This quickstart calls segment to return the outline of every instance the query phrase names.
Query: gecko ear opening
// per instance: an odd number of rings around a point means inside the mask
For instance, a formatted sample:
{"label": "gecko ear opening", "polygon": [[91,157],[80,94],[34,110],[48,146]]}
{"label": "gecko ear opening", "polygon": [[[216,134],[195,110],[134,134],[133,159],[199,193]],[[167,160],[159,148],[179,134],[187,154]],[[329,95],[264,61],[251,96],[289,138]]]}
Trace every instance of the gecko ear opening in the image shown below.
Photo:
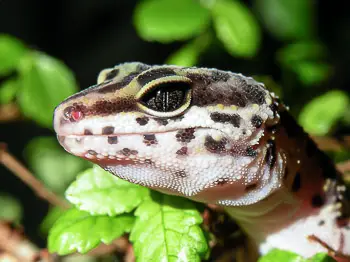
{"label": "gecko ear opening", "polygon": [[166,81],[154,81],[141,90],[139,94],[137,94],[138,106],[139,108],[149,114],[159,117],[171,117],[176,116],[184,112],[189,106],[191,102],[191,82],[184,79],[165,79]]}

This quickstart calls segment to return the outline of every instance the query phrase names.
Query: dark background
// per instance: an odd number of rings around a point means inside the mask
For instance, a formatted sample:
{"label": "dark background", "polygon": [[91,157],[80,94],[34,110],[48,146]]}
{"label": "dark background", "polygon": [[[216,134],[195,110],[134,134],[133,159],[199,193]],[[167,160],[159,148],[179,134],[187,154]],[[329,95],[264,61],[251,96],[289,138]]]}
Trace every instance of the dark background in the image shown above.
{"label": "dark background", "polygon": [[[63,61],[74,72],[80,87],[85,88],[95,83],[98,72],[102,69],[125,61],[140,61],[151,64],[162,64],[169,55],[180,47],[183,43],[163,44],[146,42],[138,37],[132,23],[132,15],[137,1],[125,0],[59,0],[55,1],[25,0],[0,0],[0,33],[6,33],[16,37],[34,49],[40,50]],[[318,37],[328,50],[329,54],[329,62],[334,66],[334,74],[331,80],[326,84],[319,87],[315,93],[334,88],[348,90],[350,82],[350,16],[346,1],[329,1],[325,0],[316,2]],[[251,60],[237,59],[227,54],[223,48],[216,48],[220,43],[214,42],[209,50],[201,57],[199,65],[207,67],[215,67],[249,75],[261,74],[270,75],[278,82],[281,78],[281,73],[275,59],[275,53],[283,44],[270,36],[265,29],[263,37],[263,42],[258,55]],[[45,246],[45,242],[38,236],[38,225],[47,212],[47,203],[37,198],[29,188],[4,168],[0,165],[0,192],[7,192],[18,197],[22,204],[25,212],[23,221],[26,233],[41,246]],[[29,121],[21,121],[12,123],[0,124],[0,142],[6,142],[10,151],[23,162],[23,149],[31,138],[41,135],[53,135],[52,131],[40,127]],[[296,90],[295,95],[288,95],[283,99],[291,104],[293,100],[297,100],[301,103],[308,98],[308,91],[301,98]],[[243,1],[250,7],[250,1]]]}

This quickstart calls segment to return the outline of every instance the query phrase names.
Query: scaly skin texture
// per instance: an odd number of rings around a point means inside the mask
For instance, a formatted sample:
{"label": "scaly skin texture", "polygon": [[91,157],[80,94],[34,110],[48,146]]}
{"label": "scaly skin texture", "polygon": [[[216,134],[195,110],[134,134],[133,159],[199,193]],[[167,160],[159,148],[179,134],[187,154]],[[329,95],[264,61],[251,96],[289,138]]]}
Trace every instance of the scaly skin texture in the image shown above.
{"label": "scaly skin texture", "polygon": [[265,253],[274,248],[289,250],[308,257],[318,252],[328,252],[340,261],[348,261],[350,254],[349,194],[331,161],[321,152],[297,124],[280,101],[261,84],[248,77],[215,69],[187,68],[172,66],[151,66],[139,63],[126,63],[102,71],[98,78],[98,84],[67,99],[56,108],[54,118],[54,127],[61,145],[70,153],[92,161],[118,177],[165,193],[183,196],[201,202],[222,205],[227,211],[256,243],[261,253]]}

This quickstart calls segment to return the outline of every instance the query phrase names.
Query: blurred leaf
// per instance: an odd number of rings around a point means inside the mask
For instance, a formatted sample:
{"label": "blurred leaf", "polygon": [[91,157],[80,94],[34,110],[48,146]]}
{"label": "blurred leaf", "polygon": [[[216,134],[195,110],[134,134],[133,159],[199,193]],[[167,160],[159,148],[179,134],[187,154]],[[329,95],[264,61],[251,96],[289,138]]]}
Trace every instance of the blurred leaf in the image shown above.
{"label": "blurred leaf", "polygon": [[63,214],[64,210],[59,207],[55,206],[50,208],[47,214],[43,220],[40,225],[40,232],[46,235],[50,230],[59,217]]}
{"label": "blurred leaf", "polygon": [[20,77],[21,91],[18,95],[18,102],[24,114],[46,127],[52,127],[52,118],[54,108],[64,99],[78,91],[72,72],[60,61],[45,54],[37,52],[31,52],[22,59],[19,69]]}
{"label": "blurred leaf", "polygon": [[25,155],[31,170],[33,170],[35,175],[43,181],[49,188],[57,193],[62,194],[78,173],[82,170],[90,166],[89,162],[75,156],[66,153],[58,143],[55,137],[39,137],[31,140],[27,145],[25,151]]}
{"label": "blurred leaf", "polygon": [[198,59],[202,52],[206,51],[205,50],[209,45],[211,40],[211,36],[208,34],[204,34],[195,39],[178,50],[174,53],[167,59],[166,64],[185,66],[190,67],[195,65],[198,61]]}
{"label": "blurred leaf", "polygon": [[66,192],[66,198],[72,203],[76,205],[79,209],[87,211],[93,214],[101,214],[99,215],[107,214],[111,216],[131,211],[137,207],[149,194],[149,189],[123,180],[113,175],[96,165],[94,167],[85,171],[78,176],[76,181],[70,185]]}
{"label": "blurred leaf", "polygon": [[313,135],[317,135],[321,136],[326,135],[338,120],[343,116],[349,105],[349,99],[346,93],[342,91],[338,90],[332,90],[314,99],[306,105],[304,107],[301,112],[299,116],[299,122],[304,128],[308,132]]}
{"label": "blurred leaf", "polygon": [[324,63],[304,61],[305,62],[300,62],[295,64],[294,66],[294,70],[297,74],[300,81],[302,82],[306,85],[312,85],[320,83],[326,80],[330,77],[332,71],[330,65]]}
{"label": "blurred leaf", "polygon": [[260,44],[261,36],[260,28],[255,18],[247,7],[238,1],[219,0],[215,2],[212,8],[212,13],[217,36],[222,42],[229,53],[234,56],[247,57],[253,57],[257,52]]}
{"label": "blurred leaf", "polygon": [[280,261],[287,262],[335,262],[335,260],[330,257],[326,254],[321,253],[317,254],[312,257],[308,259],[296,254],[289,251],[286,251],[277,249],[273,249],[267,254],[259,258],[258,262],[282,262]]}
{"label": "blurred leaf", "polygon": [[135,224],[130,235],[130,239],[133,243],[134,251],[136,256],[139,261],[172,261],[176,258],[180,258],[181,261],[199,261],[207,254],[208,246],[206,239],[199,225],[202,221],[201,215],[195,208],[194,204],[186,199],[157,193],[153,191],[152,197],[141,204],[137,209],[135,213],[137,217]]}
{"label": "blurred leaf", "polygon": [[266,27],[275,37],[282,40],[299,39],[310,39],[314,34],[315,25],[314,27],[315,15],[314,13],[315,5],[314,1],[302,0],[255,0],[255,8]]}
{"label": "blurred leaf", "polygon": [[326,56],[326,51],[323,45],[315,41],[301,41],[291,44],[290,44],[278,51],[277,56],[278,61],[285,67],[297,74],[300,81],[306,85],[313,85],[318,84],[326,80],[330,77],[332,70],[331,66],[322,61]]}
{"label": "blurred leaf", "polygon": [[293,43],[289,44],[281,49],[277,53],[277,58],[279,62],[283,65],[287,67],[292,68],[294,63],[307,60],[312,61],[317,61],[325,58],[327,53],[325,47],[321,43],[314,41],[300,41]]}
{"label": "blurred leaf", "polygon": [[0,75],[5,75],[16,69],[20,61],[20,60],[26,52],[27,50],[26,48],[20,41],[13,37],[8,35],[0,34]]}
{"label": "blurred leaf", "polygon": [[0,193],[0,220],[5,220],[12,221],[19,224],[22,218],[22,207],[18,200],[15,198],[11,196],[6,194]]}
{"label": "blurred leaf", "polygon": [[10,102],[14,99],[18,89],[18,81],[14,79],[10,79],[6,81],[0,86],[0,104],[6,104]]}
{"label": "blurred leaf", "polygon": [[193,0],[142,0],[137,6],[134,13],[134,23],[139,36],[148,41],[171,42],[177,40],[184,40],[197,35],[202,32],[208,27],[210,20],[210,14],[208,10],[200,5],[199,1]]}
{"label": "blurred leaf", "polygon": [[75,252],[86,253],[96,247],[101,243],[109,244],[126,232],[130,232],[134,222],[134,217],[129,215],[122,215],[114,217],[104,216],[93,216],[86,212],[75,209],[70,209],[63,214],[55,223],[49,233],[48,242],[48,248],[51,253],[56,252],[60,255],[70,254]]}

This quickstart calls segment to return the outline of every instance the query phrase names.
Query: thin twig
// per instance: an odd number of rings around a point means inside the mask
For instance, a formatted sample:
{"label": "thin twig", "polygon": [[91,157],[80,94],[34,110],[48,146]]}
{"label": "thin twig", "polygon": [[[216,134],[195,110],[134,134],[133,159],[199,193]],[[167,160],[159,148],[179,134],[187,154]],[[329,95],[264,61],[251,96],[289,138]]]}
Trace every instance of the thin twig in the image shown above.
{"label": "thin twig", "polygon": [[325,137],[313,136],[312,139],[314,140],[321,150],[335,151],[339,151],[345,149],[349,149],[350,147],[350,136],[345,136],[340,139],[336,139],[331,137]]}
{"label": "thin twig", "polygon": [[0,105],[0,122],[8,122],[16,120],[20,118],[20,112],[17,105],[15,103],[12,103],[8,104]]}
{"label": "thin twig", "polygon": [[47,201],[51,204],[65,209],[69,208],[69,204],[65,201],[59,197],[43,185],[43,183],[33,176],[30,171],[21,164],[16,158],[6,151],[6,145],[1,143],[0,144],[0,162],[11,171],[26,184],[33,189],[36,194],[43,199]]}
{"label": "thin twig", "polygon": [[[12,257],[12,261],[26,261],[30,262],[35,261],[39,261],[37,260],[48,262],[54,261],[54,256],[50,255],[47,251],[41,250],[34,244],[27,239],[22,233],[20,229],[13,228],[10,222],[2,221],[0,219],[0,251],[7,253],[8,257]],[[0,261],[6,261],[1,259],[3,258],[0,258]]]}

